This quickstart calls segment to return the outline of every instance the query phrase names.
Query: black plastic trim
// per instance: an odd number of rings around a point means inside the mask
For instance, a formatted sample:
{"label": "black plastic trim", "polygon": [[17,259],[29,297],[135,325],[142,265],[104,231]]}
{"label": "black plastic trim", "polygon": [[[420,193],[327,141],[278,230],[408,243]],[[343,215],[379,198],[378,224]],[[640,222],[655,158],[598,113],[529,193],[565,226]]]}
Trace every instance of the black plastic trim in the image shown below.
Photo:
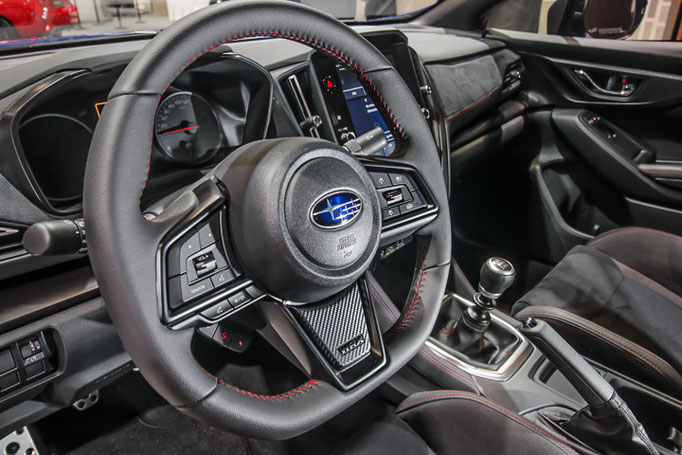
{"label": "black plastic trim", "polygon": [[351,366],[341,371],[337,370],[327,359],[286,304],[283,306],[284,312],[301,337],[334,382],[341,390],[346,391],[358,385],[384,367],[388,362],[378,321],[365,280],[361,278],[357,283],[359,286],[371,343],[369,354]]}

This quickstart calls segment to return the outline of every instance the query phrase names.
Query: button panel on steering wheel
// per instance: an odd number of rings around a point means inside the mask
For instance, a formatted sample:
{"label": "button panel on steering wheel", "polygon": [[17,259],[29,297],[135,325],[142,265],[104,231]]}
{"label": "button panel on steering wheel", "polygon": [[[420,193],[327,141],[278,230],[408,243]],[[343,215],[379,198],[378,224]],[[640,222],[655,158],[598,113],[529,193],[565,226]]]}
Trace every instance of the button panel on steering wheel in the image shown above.
{"label": "button panel on steering wheel", "polygon": [[222,233],[226,222],[226,209],[222,207],[193,221],[161,247],[161,254],[163,259],[162,278],[163,293],[161,315],[162,322],[173,328],[183,328],[213,324],[231,315],[263,297],[264,293],[254,286],[250,279],[245,278],[228,253],[227,243]]}

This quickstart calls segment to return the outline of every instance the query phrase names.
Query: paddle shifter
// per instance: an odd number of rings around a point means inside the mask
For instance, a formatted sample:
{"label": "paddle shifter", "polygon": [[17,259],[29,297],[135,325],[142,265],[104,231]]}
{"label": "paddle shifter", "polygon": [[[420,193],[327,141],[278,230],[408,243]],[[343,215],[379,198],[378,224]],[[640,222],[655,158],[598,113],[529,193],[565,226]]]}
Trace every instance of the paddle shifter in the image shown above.
{"label": "paddle shifter", "polygon": [[495,309],[497,299],[513,284],[516,274],[514,267],[509,261],[498,257],[492,257],[485,262],[481,268],[478,290],[473,297],[474,305],[466,308],[461,314],[459,319],[451,319],[440,333],[438,339],[450,347],[476,361],[486,364],[490,363],[497,354],[504,349],[508,335],[500,328],[486,333],[491,324],[491,317],[490,312]]}

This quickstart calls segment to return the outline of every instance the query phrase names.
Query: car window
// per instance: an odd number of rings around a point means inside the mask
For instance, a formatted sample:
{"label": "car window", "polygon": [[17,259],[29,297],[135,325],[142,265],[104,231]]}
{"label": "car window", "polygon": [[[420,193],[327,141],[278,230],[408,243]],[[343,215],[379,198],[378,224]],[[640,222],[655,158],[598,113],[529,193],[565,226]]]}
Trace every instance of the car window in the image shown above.
{"label": "car window", "polygon": [[[227,0],[0,0],[0,47],[25,44],[18,40],[52,40],[94,37],[143,31],[156,31],[193,12]],[[356,22],[391,19],[396,20],[411,17],[434,5],[439,0],[291,0],[326,12],[341,20]]]}
{"label": "car window", "polygon": [[[682,9],[678,0],[503,0],[487,12],[484,18],[484,24],[488,30],[493,28],[544,34],[560,34],[566,36],[574,36],[644,40],[682,41]],[[565,8],[565,14],[561,14],[561,9]],[[591,33],[599,27],[598,33]],[[621,28],[628,28],[627,32]]]}

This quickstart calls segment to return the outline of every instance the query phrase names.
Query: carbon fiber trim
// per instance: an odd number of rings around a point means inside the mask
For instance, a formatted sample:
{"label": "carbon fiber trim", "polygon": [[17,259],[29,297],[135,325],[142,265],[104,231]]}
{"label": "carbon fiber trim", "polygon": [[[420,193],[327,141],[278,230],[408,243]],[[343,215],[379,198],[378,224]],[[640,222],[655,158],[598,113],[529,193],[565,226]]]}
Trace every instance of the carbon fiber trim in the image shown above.
{"label": "carbon fiber trim", "polygon": [[326,359],[338,370],[344,370],[369,355],[371,346],[368,329],[367,320],[359,284],[355,283],[352,287],[324,301],[318,303],[292,308],[292,312]]}

